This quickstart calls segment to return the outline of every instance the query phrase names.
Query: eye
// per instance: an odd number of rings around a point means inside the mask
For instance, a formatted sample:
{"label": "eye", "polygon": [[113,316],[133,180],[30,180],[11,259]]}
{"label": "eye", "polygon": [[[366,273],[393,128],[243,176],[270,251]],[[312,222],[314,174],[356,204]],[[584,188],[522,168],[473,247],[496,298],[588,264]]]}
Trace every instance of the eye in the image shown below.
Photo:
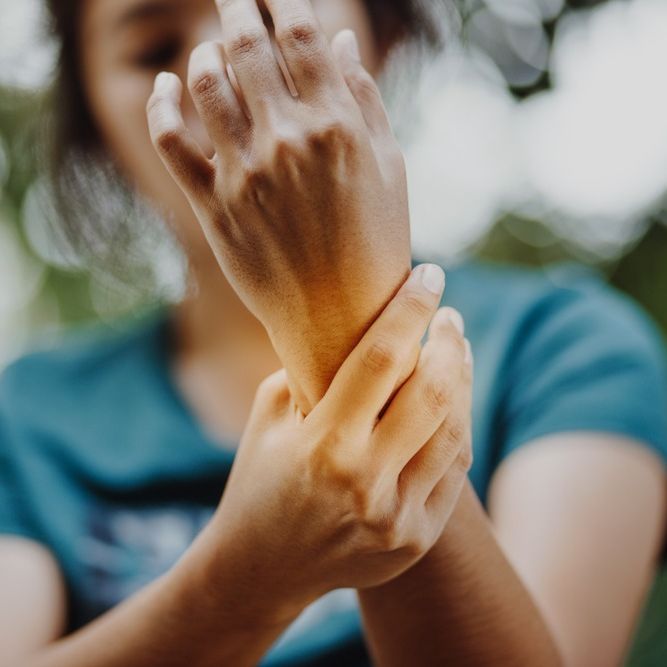
{"label": "eye", "polygon": [[133,58],[133,63],[140,68],[149,69],[160,69],[172,63],[177,57],[181,49],[181,43],[177,40],[172,40],[152,47],[140,53]]}

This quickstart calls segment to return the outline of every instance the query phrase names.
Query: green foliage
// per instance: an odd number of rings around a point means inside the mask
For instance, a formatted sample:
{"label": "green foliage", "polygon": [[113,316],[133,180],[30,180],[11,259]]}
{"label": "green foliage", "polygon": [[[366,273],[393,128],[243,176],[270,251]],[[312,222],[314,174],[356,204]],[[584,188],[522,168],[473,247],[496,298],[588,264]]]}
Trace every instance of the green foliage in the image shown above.
{"label": "green foliage", "polygon": [[6,152],[7,172],[2,192],[0,211],[0,224],[9,226],[16,235],[25,261],[38,268],[43,273],[39,289],[31,302],[25,305],[30,313],[29,319],[36,326],[44,327],[75,324],[96,319],[97,315],[92,305],[89,291],[90,279],[86,272],[65,270],[49,264],[39,257],[28,241],[23,213],[27,193],[43,170],[44,153],[37,149],[43,100],[40,94],[23,91],[0,89],[0,142]]}
{"label": "green foliage", "polygon": [[667,625],[667,565],[661,571],[655,581],[636,634],[635,640],[626,663],[627,667],[662,667],[667,661],[667,633],[665,629]]}

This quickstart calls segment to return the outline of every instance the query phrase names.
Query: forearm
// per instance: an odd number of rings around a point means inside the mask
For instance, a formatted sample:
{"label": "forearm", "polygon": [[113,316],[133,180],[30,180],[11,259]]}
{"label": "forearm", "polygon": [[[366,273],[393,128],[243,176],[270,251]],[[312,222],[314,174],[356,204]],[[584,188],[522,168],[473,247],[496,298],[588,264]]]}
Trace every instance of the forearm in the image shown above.
{"label": "forearm", "polygon": [[362,263],[354,270],[341,270],[341,280],[336,284],[312,285],[308,294],[296,297],[289,305],[277,304],[270,322],[265,322],[275,348],[288,375],[295,400],[304,413],[308,413],[325,393],[339,368],[404,282],[410,271],[410,253],[407,247],[403,259],[379,262],[373,267],[368,262]]}
{"label": "forearm", "polygon": [[420,562],[402,575],[384,585],[359,593],[367,636],[378,667],[398,667],[408,664],[494,665],[559,665],[560,660],[557,648],[533,601],[496,542],[489,522],[472,488],[468,482],[439,542]]}
{"label": "forearm", "polygon": [[114,609],[72,635],[53,644],[23,663],[28,667],[86,667],[93,663],[98,667],[164,667],[188,665],[202,667],[230,664],[240,667],[256,665],[291,620],[280,616],[268,605],[262,608],[245,603],[242,592],[235,585],[230,572],[228,597],[216,594],[226,578],[219,571],[215,578],[215,587],[208,583],[210,565],[199,561],[200,553],[188,554],[168,573]]}

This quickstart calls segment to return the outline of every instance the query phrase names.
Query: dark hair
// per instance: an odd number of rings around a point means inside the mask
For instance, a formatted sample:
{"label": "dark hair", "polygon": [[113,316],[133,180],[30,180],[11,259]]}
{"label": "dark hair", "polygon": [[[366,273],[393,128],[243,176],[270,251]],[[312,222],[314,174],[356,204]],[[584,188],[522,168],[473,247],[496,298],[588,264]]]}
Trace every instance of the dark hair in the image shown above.
{"label": "dark hair", "polygon": [[[108,252],[112,246],[121,248],[129,232],[127,224],[133,197],[107,155],[88,104],[82,83],[79,27],[83,0],[47,0],[51,31],[59,45],[59,53],[53,86],[49,97],[46,142],[49,153],[46,160],[49,170],[50,208],[57,223],[54,229],[69,248],[78,254],[99,256],[100,251]],[[408,42],[425,51],[438,49],[444,41],[442,15],[450,8],[452,0],[364,0],[379,44],[386,49],[400,42]],[[112,206],[113,220],[101,213],[110,208],[109,197],[114,197],[116,204]]]}

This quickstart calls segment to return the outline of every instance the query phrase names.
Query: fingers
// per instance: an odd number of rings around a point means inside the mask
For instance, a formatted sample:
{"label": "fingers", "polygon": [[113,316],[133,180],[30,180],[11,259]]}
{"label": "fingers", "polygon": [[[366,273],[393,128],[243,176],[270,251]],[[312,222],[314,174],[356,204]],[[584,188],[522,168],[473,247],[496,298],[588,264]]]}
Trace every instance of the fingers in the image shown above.
{"label": "fingers", "polygon": [[407,361],[412,358],[440,302],[445,282],[444,272],[437,265],[422,265],[413,270],[411,275],[347,359],[335,377],[326,395],[310,415],[313,420],[320,418],[330,419],[335,423],[360,424],[372,430],[379,413],[390,398]]}
{"label": "fingers", "polygon": [[461,450],[453,463],[448,469],[445,475],[439,480],[426,501],[425,508],[427,512],[438,524],[441,532],[456,506],[457,501],[465,485],[473,460],[471,439],[469,439]]}
{"label": "fingers", "polygon": [[273,21],[276,41],[284,58],[285,63],[301,99],[307,102],[319,98],[327,87],[334,87],[340,90],[343,82],[334,62],[328,41],[318,22],[309,0],[265,0]]}
{"label": "fingers", "polygon": [[266,118],[275,109],[283,105],[290,104],[294,101],[289,91],[282,73],[274,55],[269,34],[255,0],[215,0],[220,17],[222,29],[222,43],[226,58],[233,70],[244,98],[254,119],[260,121]]}
{"label": "fingers", "polygon": [[151,140],[166,167],[172,176],[190,198],[208,198],[212,189],[215,177],[214,165],[205,155],[186,127],[181,112],[182,83],[176,74],[162,72],[156,77],[154,90],[147,104],[147,113]]}
{"label": "fingers", "polygon": [[226,70],[218,44],[211,42],[204,42],[195,48],[191,54],[188,75],[188,86],[197,111],[205,126],[217,153],[224,159],[232,160],[238,159],[240,151],[247,147],[250,140],[250,124],[238,99]]}
{"label": "fingers", "polygon": [[[440,460],[450,442],[458,451],[460,439],[467,425],[464,402],[468,401],[469,388],[463,376],[465,350],[462,319],[457,312],[449,308],[444,308],[438,312],[432,324],[429,339],[422,352],[415,370],[393,399],[374,431],[374,439],[377,455],[394,461],[403,478],[409,481],[417,479],[419,484],[428,484],[429,493],[442,474]],[[435,480],[430,481],[435,473]]]}
{"label": "fingers", "polygon": [[[402,474],[403,481],[417,478],[420,482],[413,487],[417,500],[427,506],[440,507],[437,500],[448,499],[448,492],[443,486],[455,487],[460,486],[458,480],[465,478],[472,464],[473,459],[472,438],[472,414],[474,361],[469,341],[465,338],[463,350],[463,362],[460,382],[452,402],[451,410],[432,438],[407,465]],[[431,335],[439,335],[435,330],[443,326],[442,320],[434,319]]]}
{"label": "fingers", "polygon": [[467,385],[462,382],[450,412],[430,440],[408,463],[400,474],[399,485],[402,494],[410,495],[421,505],[427,504],[441,480],[450,478],[463,468],[468,471],[472,463],[471,400],[471,383]]}
{"label": "fingers", "polygon": [[387,112],[383,102],[381,94],[375,81],[362,65],[359,51],[359,47],[355,33],[350,30],[343,30],[337,34],[332,43],[334,57],[345,80],[362,113],[369,131],[374,138],[384,138],[393,135]]}

